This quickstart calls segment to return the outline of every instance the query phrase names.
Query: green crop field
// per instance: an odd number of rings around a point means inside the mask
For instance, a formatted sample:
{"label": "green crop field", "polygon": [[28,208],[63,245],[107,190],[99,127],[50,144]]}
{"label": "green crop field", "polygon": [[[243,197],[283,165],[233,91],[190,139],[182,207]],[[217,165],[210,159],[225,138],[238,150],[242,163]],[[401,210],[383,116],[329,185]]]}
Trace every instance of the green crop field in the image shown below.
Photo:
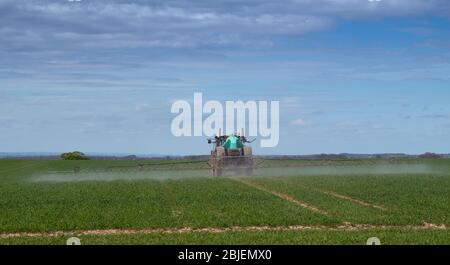
{"label": "green crop field", "polygon": [[[69,237],[78,236],[83,244],[365,244],[368,237],[378,237],[383,244],[450,244],[450,159],[396,159],[392,160],[372,159],[334,161],[314,160],[267,160],[254,176],[211,177],[202,163],[180,160],[178,165],[163,165],[164,161],[142,162],[159,164],[156,170],[124,170],[126,165],[138,165],[138,161],[97,160],[83,161],[0,160],[0,244],[64,244]],[[76,166],[82,170],[78,173],[69,173]]]}

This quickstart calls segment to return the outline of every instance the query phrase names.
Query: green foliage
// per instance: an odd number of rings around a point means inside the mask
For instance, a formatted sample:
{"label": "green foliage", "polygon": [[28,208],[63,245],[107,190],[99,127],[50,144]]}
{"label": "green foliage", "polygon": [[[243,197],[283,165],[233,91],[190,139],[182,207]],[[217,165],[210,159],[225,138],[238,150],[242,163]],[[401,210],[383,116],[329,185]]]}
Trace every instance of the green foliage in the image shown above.
{"label": "green foliage", "polygon": [[77,151],[73,151],[75,152],[69,152],[61,154],[61,159],[66,160],[89,160],[89,156],[88,158],[84,153]]}
{"label": "green foliage", "polygon": [[[142,177],[156,172],[144,172],[132,174],[128,172],[102,173],[98,179],[96,175],[86,176],[84,172],[58,175],[55,181],[43,181],[42,176],[52,176],[51,171],[71,171],[77,165],[85,171],[101,170],[111,166],[135,165],[139,163],[160,163],[164,161],[114,161],[100,160],[82,161],[0,160],[0,233],[8,233],[29,231],[38,232],[108,229],[187,227],[199,228],[208,227],[309,225],[331,227],[347,222],[358,224],[400,226],[392,230],[322,231],[269,231],[210,233],[98,236],[88,236],[81,238],[84,243],[101,244],[142,243],[231,244],[246,243],[271,244],[281,243],[292,244],[362,244],[370,236],[377,236],[385,243],[395,244],[436,243],[448,243],[449,230],[416,231],[401,227],[409,225],[419,226],[428,223],[450,225],[450,159],[425,159],[414,162],[431,169],[429,173],[417,172],[386,174],[386,170],[370,171],[375,167],[365,165],[371,160],[354,162],[342,161],[333,161],[331,166],[336,166],[335,171],[344,170],[343,166],[351,166],[357,174],[334,174],[329,170],[330,162],[318,161],[308,161],[315,167],[325,164],[324,175],[308,175],[310,166],[301,161],[267,161],[274,167],[298,166],[296,175],[282,176],[259,176],[245,179],[268,189],[282,193],[327,211],[331,216],[323,216],[266,192],[258,190],[226,177],[218,178],[205,177],[147,179]],[[64,244],[66,238],[37,237],[0,239],[0,244],[17,243],[49,243]],[[388,211],[382,211],[325,194],[319,191],[329,191],[386,207]],[[408,167],[414,161],[390,161]],[[178,169],[189,165],[180,163]],[[112,175],[108,179],[102,175]],[[359,174],[365,170],[368,174]],[[121,173],[124,177],[118,178]]]}

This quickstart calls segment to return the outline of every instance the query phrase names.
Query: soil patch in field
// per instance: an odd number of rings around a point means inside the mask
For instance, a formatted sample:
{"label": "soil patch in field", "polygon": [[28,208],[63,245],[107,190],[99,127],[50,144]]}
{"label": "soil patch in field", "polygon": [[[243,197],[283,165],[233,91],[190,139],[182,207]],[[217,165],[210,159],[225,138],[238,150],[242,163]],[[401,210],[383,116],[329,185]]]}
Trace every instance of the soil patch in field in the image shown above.
{"label": "soil patch in field", "polygon": [[216,227],[194,228],[190,227],[172,228],[125,229],[111,229],[89,230],[65,231],[41,232],[28,232],[6,233],[1,233],[0,238],[4,239],[9,238],[32,237],[51,237],[72,236],[95,235],[121,235],[144,234],[151,234],[160,233],[164,234],[187,233],[214,233],[264,231],[298,231],[315,230],[334,231],[339,230],[348,231],[371,230],[369,229],[386,230],[394,229],[409,230],[447,230],[448,226],[441,224],[435,224],[425,223],[422,225],[383,225],[355,224],[345,222],[336,226],[326,226],[318,225],[314,226],[302,225],[280,226],[245,226],[223,227]]}

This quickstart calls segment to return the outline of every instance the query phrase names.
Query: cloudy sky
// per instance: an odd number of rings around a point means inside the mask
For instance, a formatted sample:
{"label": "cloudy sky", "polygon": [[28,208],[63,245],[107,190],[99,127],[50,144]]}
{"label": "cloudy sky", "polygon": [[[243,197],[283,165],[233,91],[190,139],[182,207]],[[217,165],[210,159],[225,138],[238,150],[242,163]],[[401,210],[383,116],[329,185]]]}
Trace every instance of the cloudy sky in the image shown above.
{"label": "cloudy sky", "polygon": [[206,100],[280,100],[280,142],[277,148],[261,149],[256,146],[257,152],[266,154],[353,153],[375,153],[392,152],[421,153],[427,151],[450,153],[450,0],[288,0],[284,1],[248,0],[183,1],[179,0],[134,1],[66,0],[0,0],[0,152],[57,152],[73,150],[100,152],[151,154],[208,154],[209,147],[203,137],[177,138],[171,135],[170,124],[175,115],[170,113],[171,103],[178,99],[192,100],[194,92],[202,92]]}

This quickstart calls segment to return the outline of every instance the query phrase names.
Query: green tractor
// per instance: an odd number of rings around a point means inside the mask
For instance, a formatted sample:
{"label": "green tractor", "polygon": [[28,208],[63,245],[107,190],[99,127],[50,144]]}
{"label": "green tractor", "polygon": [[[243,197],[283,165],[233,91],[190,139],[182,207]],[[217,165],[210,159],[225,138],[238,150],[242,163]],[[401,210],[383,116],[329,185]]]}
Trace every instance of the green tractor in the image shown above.
{"label": "green tractor", "polygon": [[219,135],[208,139],[208,143],[213,145],[213,149],[211,152],[211,156],[208,162],[212,170],[212,176],[222,176],[231,173],[234,175],[243,175],[248,176],[252,175],[254,166],[251,146],[245,144],[253,142],[252,141],[248,141],[244,135]]}

